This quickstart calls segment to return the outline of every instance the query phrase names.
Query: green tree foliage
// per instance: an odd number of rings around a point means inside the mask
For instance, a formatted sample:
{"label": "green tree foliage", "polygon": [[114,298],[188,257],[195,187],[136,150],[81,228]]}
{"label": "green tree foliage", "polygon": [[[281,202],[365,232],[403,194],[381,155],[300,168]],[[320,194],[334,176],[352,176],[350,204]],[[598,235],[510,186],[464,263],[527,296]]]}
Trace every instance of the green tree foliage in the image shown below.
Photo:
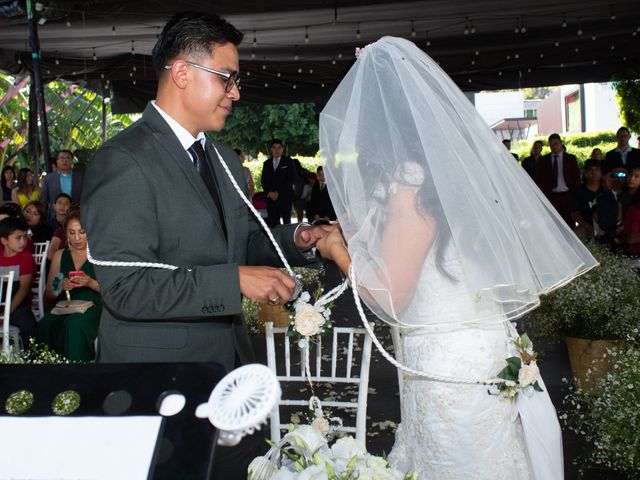
{"label": "green tree foliage", "polygon": [[[91,91],[71,83],[54,81],[44,85],[50,146],[52,152],[63,148],[73,150],[81,161],[86,161],[102,143],[102,97]],[[33,166],[28,146],[29,83],[27,82],[0,107],[0,142],[6,143],[4,156],[0,155],[2,163],[6,161],[18,166]],[[132,115],[111,115],[110,104],[106,103],[107,122],[106,135],[109,139],[135,121]],[[0,98],[3,98],[14,85],[19,85],[21,79],[0,74]],[[40,158],[41,167],[44,159]]]}
{"label": "green tree foliage", "polygon": [[552,92],[559,87],[537,87],[535,88],[524,88],[523,90],[524,100],[540,99],[544,99],[549,96]]}
{"label": "green tree foliage", "polygon": [[318,131],[319,107],[313,103],[236,107],[226,122],[224,130],[211,134],[211,138],[225,143],[234,148],[238,148],[250,156],[256,157],[259,152],[269,154],[269,141],[273,138],[280,138],[285,144],[286,153],[292,156],[315,156],[318,151]]}
{"label": "green tree foliage", "polygon": [[632,131],[637,133],[640,132],[640,71],[629,71],[624,77],[614,82],[614,87],[616,91],[619,105],[624,124]]}

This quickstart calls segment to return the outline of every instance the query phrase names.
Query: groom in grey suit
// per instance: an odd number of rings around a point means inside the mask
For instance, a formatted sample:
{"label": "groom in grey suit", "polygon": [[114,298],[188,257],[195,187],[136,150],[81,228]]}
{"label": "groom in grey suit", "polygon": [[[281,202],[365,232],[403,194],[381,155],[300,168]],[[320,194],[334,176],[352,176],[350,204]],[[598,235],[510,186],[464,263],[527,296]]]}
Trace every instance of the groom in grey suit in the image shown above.
{"label": "groom in grey suit", "polygon": [[[291,298],[295,282],[280,270],[281,263],[266,234],[260,228],[228,178],[217,155],[221,155],[246,196],[247,187],[238,157],[227,145],[206,140],[203,132],[222,130],[234,102],[240,99],[237,48],[243,34],[218,16],[192,13],[175,15],[164,28],[153,51],[153,62],[159,80],[156,100],[148,105],[139,121],[104,145],[95,155],[88,168],[84,186],[82,223],[88,234],[91,256],[97,260],[159,263],[178,266],[175,270],[126,266],[95,266],[104,303],[99,333],[98,362],[183,362],[216,361],[229,369],[254,360],[241,311],[242,295],[260,303],[283,304]],[[331,229],[300,225],[273,228],[273,233],[291,264],[304,265],[314,260],[309,250]]]}

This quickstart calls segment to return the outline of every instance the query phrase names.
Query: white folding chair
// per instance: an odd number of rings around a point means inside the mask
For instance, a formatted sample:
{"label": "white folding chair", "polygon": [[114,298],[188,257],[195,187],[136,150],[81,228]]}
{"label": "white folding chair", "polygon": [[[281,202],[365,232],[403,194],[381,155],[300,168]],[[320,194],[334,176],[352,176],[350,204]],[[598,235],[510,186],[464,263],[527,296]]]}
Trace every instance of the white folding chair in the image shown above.
{"label": "white folding chair", "polygon": [[50,241],[34,243],[34,257],[36,264],[38,267],[38,273],[32,284],[36,284],[37,286],[31,288],[34,294],[32,304],[32,310],[36,320],[40,320],[44,314],[44,294],[46,287],[46,264],[47,256],[50,245]]}
{"label": "white folding chair", "polygon": [[2,311],[3,322],[2,327],[2,354],[6,357],[10,356],[12,348],[11,349],[10,339],[13,339],[13,348],[16,353],[21,350],[20,331],[18,327],[10,325],[11,303],[14,278],[15,272],[12,270],[8,273],[0,275],[0,292],[5,291],[4,299],[0,294],[0,308]]}
{"label": "white folding chair", "polygon": [[[367,402],[371,348],[372,342],[364,328],[333,327],[331,343],[327,349],[331,354],[330,362],[322,359],[322,346],[323,337],[317,337],[317,342],[308,349],[300,351],[300,375],[292,374],[292,342],[294,350],[299,350],[296,342],[286,335],[286,328],[274,328],[272,322],[266,322],[265,327],[268,365],[281,382],[308,383],[304,370],[305,360],[304,355],[315,354],[315,360],[310,359],[311,378],[314,384],[327,382],[358,385],[358,401],[322,401],[322,407],[356,409],[356,426],[344,426],[339,430],[355,434],[357,440],[366,443]],[[288,429],[288,423],[281,424],[279,406],[308,406],[308,399],[281,399],[272,412],[270,419],[271,441],[280,441],[282,430]],[[276,355],[275,335],[282,335],[284,339],[284,372],[277,368]],[[352,371],[354,356],[354,345],[362,343],[362,352],[359,376],[354,378]],[[346,350],[346,359],[338,359],[339,348]],[[356,337],[362,338],[361,343]]]}

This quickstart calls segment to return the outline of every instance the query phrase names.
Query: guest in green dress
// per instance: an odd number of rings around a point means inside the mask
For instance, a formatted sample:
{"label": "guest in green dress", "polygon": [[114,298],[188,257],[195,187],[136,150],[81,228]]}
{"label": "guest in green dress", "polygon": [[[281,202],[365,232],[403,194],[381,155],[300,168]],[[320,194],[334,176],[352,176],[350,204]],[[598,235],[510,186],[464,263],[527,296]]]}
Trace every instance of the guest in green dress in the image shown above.
{"label": "guest in green dress", "polygon": [[47,284],[46,295],[49,300],[67,300],[68,291],[72,300],[89,300],[95,304],[83,313],[75,313],[63,315],[48,313],[41,319],[38,325],[39,340],[70,360],[87,362],[95,359],[95,341],[97,337],[102,305],[100,294],[100,286],[96,279],[93,267],[87,260],[87,235],[80,222],[80,209],[72,209],[67,215],[63,225],[68,241],[68,247],[56,252],[53,258]]}

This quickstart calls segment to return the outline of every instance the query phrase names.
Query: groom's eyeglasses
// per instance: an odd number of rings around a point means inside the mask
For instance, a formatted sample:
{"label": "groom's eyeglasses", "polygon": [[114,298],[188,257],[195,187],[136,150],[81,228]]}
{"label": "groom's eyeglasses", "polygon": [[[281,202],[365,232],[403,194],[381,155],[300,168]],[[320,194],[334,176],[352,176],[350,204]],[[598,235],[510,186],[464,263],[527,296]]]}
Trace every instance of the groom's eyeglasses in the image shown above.
{"label": "groom's eyeglasses", "polygon": [[[207,67],[191,62],[185,60],[184,62],[188,65],[205,71],[209,73],[214,74],[226,80],[225,85],[225,92],[228,93],[232,90],[234,86],[239,86],[240,82],[239,72],[235,71],[225,72],[217,70]],[[164,69],[169,70],[172,68],[173,64],[169,65],[165,65]]]}

